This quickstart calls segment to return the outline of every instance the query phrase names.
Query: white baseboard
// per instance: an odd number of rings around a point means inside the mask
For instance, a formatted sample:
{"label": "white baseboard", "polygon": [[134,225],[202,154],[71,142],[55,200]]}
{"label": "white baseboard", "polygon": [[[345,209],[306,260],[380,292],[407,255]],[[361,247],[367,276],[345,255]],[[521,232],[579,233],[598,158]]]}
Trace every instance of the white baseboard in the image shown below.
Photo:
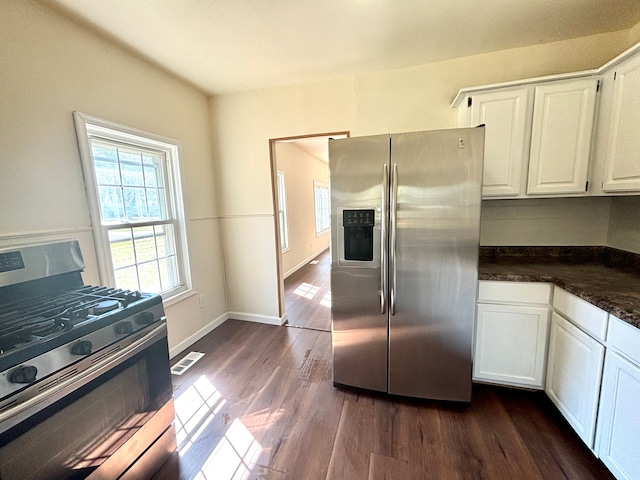
{"label": "white baseboard", "polygon": [[216,328],[226,321],[230,317],[228,312],[221,315],[213,321],[193,334],[183,341],[174,347],[169,350],[170,358],[173,358],[179,354],[184,351],[192,345],[197,341],[202,338]]}
{"label": "white baseboard", "polygon": [[276,317],[253,314],[244,313],[240,312],[228,312],[228,318],[233,319],[253,322],[279,326],[284,324],[287,320],[287,316],[286,314],[282,317]]}
{"label": "white baseboard", "polygon": [[306,265],[312,260],[323,252],[329,248],[328,246],[324,247],[311,255],[301,262],[289,270],[290,271],[285,272],[283,278],[286,278],[294,273]]}

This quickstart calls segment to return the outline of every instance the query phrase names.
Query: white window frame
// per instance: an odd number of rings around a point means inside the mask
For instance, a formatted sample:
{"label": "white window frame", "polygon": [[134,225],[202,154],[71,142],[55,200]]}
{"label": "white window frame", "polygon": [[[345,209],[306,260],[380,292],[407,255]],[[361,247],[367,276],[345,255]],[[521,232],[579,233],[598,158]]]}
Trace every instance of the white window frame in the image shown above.
{"label": "white window frame", "polygon": [[[90,212],[92,220],[92,227],[101,284],[116,287],[115,277],[108,234],[109,230],[170,223],[174,232],[179,285],[161,293],[163,301],[176,300],[192,291],[192,284],[187,245],[186,218],[183,199],[181,176],[181,143],[174,139],[136,129],[78,112],[73,112]],[[134,222],[123,222],[116,224],[103,224],[97,188],[96,173],[90,143],[92,138],[105,140],[109,142],[130,145],[134,148],[150,149],[165,153],[165,165],[164,181],[167,194],[167,208],[170,220]]]}
{"label": "white window frame", "polygon": [[[330,229],[330,205],[329,188],[328,184],[315,180],[314,181],[314,203],[315,223],[316,237],[328,233]],[[318,205],[318,195],[317,193],[319,189],[326,190],[327,194],[327,202],[326,209],[322,210],[322,205]],[[326,218],[320,218],[318,217],[324,213],[326,213]]]}
{"label": "white window frame", "polygon": [[289,243],[288,226],[288,218],[286,188],[286,175],[284,171],[277,170],[276,175],[276,188],[278,215],[278,223],[280,231],[279,233],[280,239],[280,248],[282,253],[289,251],[290,247]]}

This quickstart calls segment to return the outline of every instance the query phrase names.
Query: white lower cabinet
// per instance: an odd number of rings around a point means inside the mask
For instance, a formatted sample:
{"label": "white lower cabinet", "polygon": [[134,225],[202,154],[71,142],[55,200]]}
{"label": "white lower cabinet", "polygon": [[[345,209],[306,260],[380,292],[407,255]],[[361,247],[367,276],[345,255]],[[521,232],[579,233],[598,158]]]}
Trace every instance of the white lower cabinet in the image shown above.
{"label": "white lower cabinet", "polygon": [[549,321],[549,307],[478,304],[478,308],[473,375],[474,380],[510,385],[543,389],[544,381],[547,336]]}
{"label": "white lower cabinet", "polygon": [[640,395],[640,367],[630,362],[615,352],[609,351],[606,359],[603,383],[598,432],[598,454],[600,458],[617,479],[635,480],[640,479],[640,412],[638,411]]}
{"label": "white lower cabinet", "polygon": [[510,386],[544,389],[545,370],[550,309],[551,285],[544,283],[489,281],[480,281],[474,351],[473,380]]}
{"label": "white lower cabinet", "polygon": [[561,316],[554,312],[551,321],[547,367],[546,392],[550,398],[579,436],[590,449],[594,450],[594,439],[605,347],[597,341]]}
{"label": "white lower cabinet", "polygon": [[618,480],[640,480],[640,414],[638,410],[640,405],[640,330],[612,317],[609,333],[610,342],[607,351],[603,377],[596,442],[599,457]]}

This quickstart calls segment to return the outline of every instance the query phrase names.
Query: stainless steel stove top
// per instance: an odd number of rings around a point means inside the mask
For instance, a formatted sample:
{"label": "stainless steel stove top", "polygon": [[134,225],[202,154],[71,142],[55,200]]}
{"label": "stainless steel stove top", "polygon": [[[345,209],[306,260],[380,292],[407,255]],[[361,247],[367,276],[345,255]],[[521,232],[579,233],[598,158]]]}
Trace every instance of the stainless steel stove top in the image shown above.
{"label": "stainless steel stove top", "polygon": [[51,244],[0,249],[0,409],[14,403],[14,396],[24,391],[40,392],[42,387],[35,384],[47,385],[57,378],[79,371],[77,367],[87,357],[94,356],[155,323],[165,321],[161,296],[107,287],[97,287],[83,284],[80,273],[85,266],[76,240]]}

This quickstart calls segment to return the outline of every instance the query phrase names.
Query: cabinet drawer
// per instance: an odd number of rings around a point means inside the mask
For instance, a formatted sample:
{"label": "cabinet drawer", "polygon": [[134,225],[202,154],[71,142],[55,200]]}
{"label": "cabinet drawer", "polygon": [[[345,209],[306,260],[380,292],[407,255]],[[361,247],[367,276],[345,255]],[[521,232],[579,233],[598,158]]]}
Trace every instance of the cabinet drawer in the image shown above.
{"label": "cabinet drawer", "polygon": [[551,292],[551,284],[536,282],[520,282],[498,281],[479,281],[479,290],[478,301],[483,302],[492,303],[545,304],[549,304]]}
{"label": "cabinet drawer", "polygon": [[580,328],[594,337],[602,341],[606,338],[608,319],[608,313],[580,298],[560,288],[556,287],[554,289],[553,307]]}
{"label": "cabinet drawer", "polygon": [[637,328],[611,315],[610,318],[607,337],[609,346],[615,348],[638,364],[640,366],[640,329]]}

